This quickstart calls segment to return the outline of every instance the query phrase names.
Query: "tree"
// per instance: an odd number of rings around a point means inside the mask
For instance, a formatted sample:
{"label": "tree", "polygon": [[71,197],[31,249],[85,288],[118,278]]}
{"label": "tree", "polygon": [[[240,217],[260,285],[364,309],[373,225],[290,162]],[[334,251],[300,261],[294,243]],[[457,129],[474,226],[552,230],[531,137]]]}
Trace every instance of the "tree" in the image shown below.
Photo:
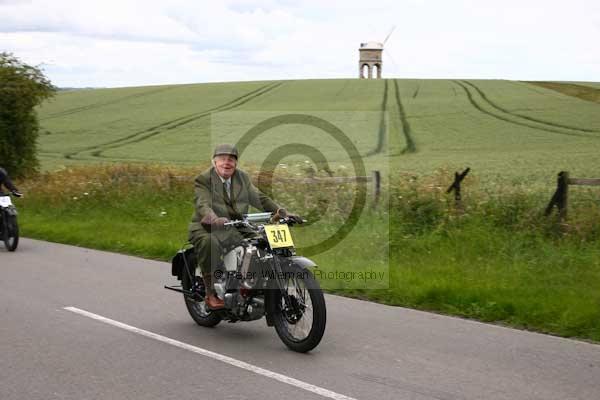
{"label": "tree", "polygon": [[39,126],[35,107],[54,94],[57,90],[37,67],[30,66],[22,62],[10,53],[1,52],[0,57],[0,165],[6,169],[11,175],[17,177],[36,172],[39,166],[37,158],[37,141]]}

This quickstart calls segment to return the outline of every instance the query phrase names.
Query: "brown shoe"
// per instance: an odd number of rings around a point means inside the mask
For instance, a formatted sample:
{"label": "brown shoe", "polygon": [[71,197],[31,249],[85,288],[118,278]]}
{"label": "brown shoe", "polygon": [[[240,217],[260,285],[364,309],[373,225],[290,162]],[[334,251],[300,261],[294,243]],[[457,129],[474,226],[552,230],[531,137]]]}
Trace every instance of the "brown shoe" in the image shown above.
{"label": "brown shoe", "polygon": [[209,309],[214,310],[220,309],[224,308],[224,301],[218,298],[214,293],[209,293],[205,298],[205,304],[207,305]]}

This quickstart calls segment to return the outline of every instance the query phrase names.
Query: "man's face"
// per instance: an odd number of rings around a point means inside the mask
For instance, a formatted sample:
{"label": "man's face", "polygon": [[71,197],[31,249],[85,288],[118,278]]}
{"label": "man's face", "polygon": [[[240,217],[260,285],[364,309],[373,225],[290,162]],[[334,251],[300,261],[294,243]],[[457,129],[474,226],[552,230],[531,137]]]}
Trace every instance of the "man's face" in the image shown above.
{"label": "man's face", "polygon": [[214,157],[213,161],[217,172],[220,177],[227,179],[232,176],[236,169],[237,163],[237,159],[230,155],[219,155]]}

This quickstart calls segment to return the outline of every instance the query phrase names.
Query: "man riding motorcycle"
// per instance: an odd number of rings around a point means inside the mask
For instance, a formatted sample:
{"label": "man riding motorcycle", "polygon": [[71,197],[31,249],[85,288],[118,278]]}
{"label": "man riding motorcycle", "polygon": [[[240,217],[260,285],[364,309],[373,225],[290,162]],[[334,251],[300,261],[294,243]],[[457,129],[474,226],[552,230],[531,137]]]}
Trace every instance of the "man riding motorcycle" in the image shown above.
{"label": "man riding motorcycle", "polygon": [[[205,303],[211,309],[219,309],[224,307],[224,301],[217,297],[212,283],[213,275],[222,258],[224,249],[232,247],[241,242],[247,232],[240,228],[224,229],[224,224],[230,220],[238,220],[242,218],[242,214],[247,214],[250,206],[266,212],[277,212],[280,208],[274,201],[255,187],[252,183],[248,174],[241,170],[237,169],[238,152],[235,146],[228,144],[219,144],[214,150],[212,162],[213,166],[199,175],[195,179],[195,210],[189,228],[189,241],[193,244],[198,262],[198,268],[201,272],[206,289]],[[301,224],[301,219],[295,215],[287,213],[289,217]]]}
{"label": "man riding motorcycle", "polygon": [[22,195],[14,185],[10,179],[6,170],[1,167],[0,168],[0,194],[2,194],[2,186],[4,185],[14,196],[18,197],[22,197]]}

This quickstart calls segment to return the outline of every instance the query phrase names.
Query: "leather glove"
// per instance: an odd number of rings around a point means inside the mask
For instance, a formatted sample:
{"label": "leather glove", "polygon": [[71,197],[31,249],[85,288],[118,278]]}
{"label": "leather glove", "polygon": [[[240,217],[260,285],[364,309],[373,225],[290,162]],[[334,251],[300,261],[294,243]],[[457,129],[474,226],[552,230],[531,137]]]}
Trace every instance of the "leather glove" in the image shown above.
{"label": "leather glove", "polygon": [[281,219],[285,218],[287,215],[287,210],[284,208],[278,208],[271,218],[271,223],[279,223]]}
{"label": "leather glove", "polygon": [[279,208],[275,213],[272,218],[273,223],[274,222],[279,222],[280,219],[287,218],[293,223],[302,224],[303,222],[302,218],[296,214],[290,213],[284,208]]}
{"label": "leather glove", "polygon": [[287,215],[288,219],[294,223],[298,224],[302,224],[303,222],[303,220],[299,215],[291,213],[288,213]]}
{"label": "leather glove", "polygon": [[218,217],[212,221],[211,226],[214,229],[221,229],[223,228],[225,223],[230,221],[228,219],[224,217]]}
{"label": "leather glove", "polygon": [[229,221],[227,218],[223,217],[218,217],[214,214],[210,213],[212,214],[207,214],[200,222],[204,227],[204,228],[210,232],[214,229],[216,230],[221,229],[223,229],[225,223]]}

